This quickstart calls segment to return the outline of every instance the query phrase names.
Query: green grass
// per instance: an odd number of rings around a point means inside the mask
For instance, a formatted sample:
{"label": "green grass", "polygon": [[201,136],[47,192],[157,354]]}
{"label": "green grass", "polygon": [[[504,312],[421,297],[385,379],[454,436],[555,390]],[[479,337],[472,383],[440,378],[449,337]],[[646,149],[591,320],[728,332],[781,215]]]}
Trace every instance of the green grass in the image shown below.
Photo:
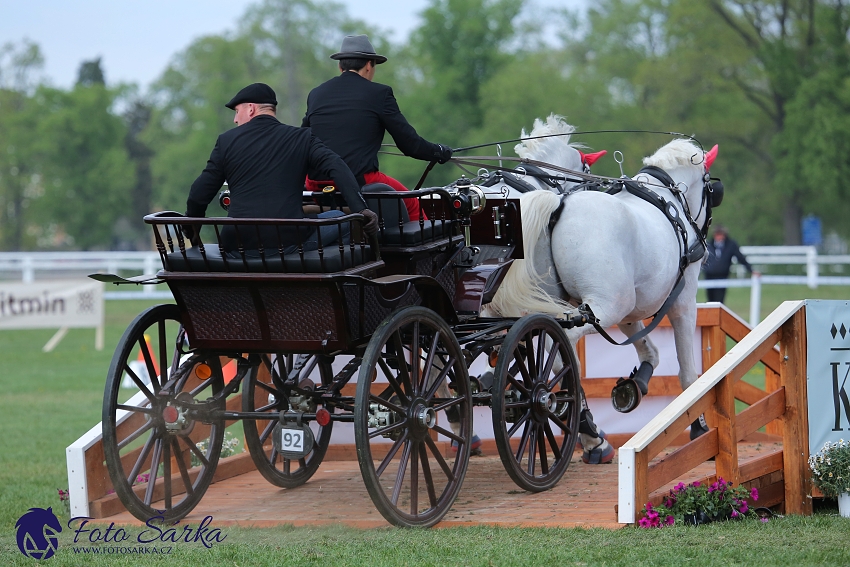
{"label": "green grass", "polygon": [[[707,525],[698,528],[676,527],[661,530],[501,529],[487,527],[420,530],[377,529],[364,531],[339,527],[254,529],[222,528],[227,540],[209,550],[196,544],[175,546],[171,555],[162,557],[129,555],[75,556],[68,528],[61,534],[59,553],[45,564],[56,565],[156,565],[160,564],[213,565],[457,565],[677,565],[685,563],[708,565],[850,565],[850,546],[846,545],[850,521],[836,517],[834,503],[827,501],[813,518],[791,517],[762,524],[754,521]],[[117,342],[129,322],[150,303],[131,301],[111,301],[107,304],[105,350],[94,351],[94,330],[72,330],[51,354],[40,352],[54,330],[0,331],[0,548],[0,564],[29,565],[36,563],[17,552],[14,522],[30,507],[62,509],[55,490],[68,487],[64,448],[99,421],[106,372]],[[787,298],[849,298],[848,288],[763,287],[764,314]],[[729,303],[739,314],[747,317],[749,289],[730,289]],[[321,516],[333,502],[316,502],[315,510],[305,510],[306,515]]]}
{"label": "green grass", "polygon": [[[763,285],[761,289],[761,302],[760,315],[761,321],[785,300],[814,299],[837,299],[846,300],[850,299],[850,287],[844,286],[820,286],[816,289],[810,289],[804,285]],[[728,288],[725,303],[731,310],[735,312],[746,321],[749,321],[751,288]],[[698,290],[697,302],[707,302],[706,290]]]}

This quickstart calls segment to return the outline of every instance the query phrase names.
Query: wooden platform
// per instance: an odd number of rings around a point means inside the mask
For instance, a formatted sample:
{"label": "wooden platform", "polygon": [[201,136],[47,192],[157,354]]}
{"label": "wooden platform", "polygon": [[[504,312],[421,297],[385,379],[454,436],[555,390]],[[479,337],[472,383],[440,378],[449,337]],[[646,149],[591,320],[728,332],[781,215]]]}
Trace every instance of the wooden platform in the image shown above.
{"label": "wooden platform", "polygon": [[[486,525],[537,527],[620,527],[615,511],[617,500],[617,461],[603,465],[588,465],[581,462],[580,453],[576,452],[564,477],[553,490],[535,494],[518,489],[507,475],[494,448],[486,447],[485,457],[473,457],[459,497],[439,527]],[[212,484],[197,508],[183,522],[197,524],[206,516],[213,516],[217,525],[268,527],[287,524],[300,526],[338,524],[362,528],[384,527],[389,525],[374,507],[367,493],[356,460],[325,460],[314,477],[300,488],[288,490],[271,486],[256,470]],[[742,462],[781,449],[781,443],[741,443],[738,448]],[[714,462],[706,462],[691,472],[692,477],[679,479],[686,483],[715,474]],[[95,521],[103,523],[140,524],[127,511]]]}

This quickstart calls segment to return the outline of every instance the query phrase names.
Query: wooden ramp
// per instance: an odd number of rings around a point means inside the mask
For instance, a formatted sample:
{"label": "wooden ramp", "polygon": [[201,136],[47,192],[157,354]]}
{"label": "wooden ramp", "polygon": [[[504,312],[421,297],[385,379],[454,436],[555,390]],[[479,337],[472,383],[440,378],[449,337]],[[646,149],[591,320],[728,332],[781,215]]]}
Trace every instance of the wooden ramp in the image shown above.
{"label": "wooden ramp", "polygon": [[[455,504],[438,527],[485,525],[537,527],[624,527],[617,520],[618,469],[616,461],[605,465],[588,465],[581,462],[580,453],[576,452],[564,477],[553,490],[536,494],[520,490],[507,475],[494,447],[486,447],[485,457],[472,457],[463,487]],[[301,526],[339,524],[361,528],[385,527],[389,525],[374,507],[363,484],[357,462],[352,460],[325,460],[312,479],[300,488],[287,490],[272,486],[256,471],[241,474],[212,484],[199,505],[183,522],[194,524],[211,515],[217,525],[268,527],[288,524]],[[782,448],[780,444],[764,436],[761,442],[742,443],[738,450],[742,461],[758,458]],[[690,476],[680,479],[686,483],[708,477],[715,473],[715,463],[707,462],[692,470]],[[141,524],[127,512],[96,520],[101,523]]]}

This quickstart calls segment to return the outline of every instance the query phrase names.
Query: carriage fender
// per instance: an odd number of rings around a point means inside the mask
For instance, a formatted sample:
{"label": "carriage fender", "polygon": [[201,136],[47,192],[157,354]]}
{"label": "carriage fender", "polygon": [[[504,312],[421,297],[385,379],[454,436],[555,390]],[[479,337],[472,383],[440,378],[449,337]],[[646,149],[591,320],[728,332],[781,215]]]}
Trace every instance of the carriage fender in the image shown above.
{"label": "carriage fender", "polygon": [[492,258],[468,269],[457,283],[455,296],[454,307],[459,314],[468,315],[478,315],[481,310],[481,305],[491,302],[514,259],[501,260]]}

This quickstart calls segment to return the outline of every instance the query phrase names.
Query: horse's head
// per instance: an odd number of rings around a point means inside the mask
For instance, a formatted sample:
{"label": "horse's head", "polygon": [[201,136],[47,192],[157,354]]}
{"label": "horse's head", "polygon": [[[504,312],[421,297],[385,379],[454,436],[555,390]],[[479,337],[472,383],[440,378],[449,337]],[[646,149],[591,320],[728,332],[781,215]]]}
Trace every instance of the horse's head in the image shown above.
{"label": "horse's head", "polygon": [[[564,118],[553,113],[548,116],[545,122],[539,119],[534,120],[532,131],[528,133],[523,129],[521,135],[523,141],[515,146],[515,151],[519,157],[543,162],[576,171],[583,171],[608,152],[584,153],[580,150],[583,146],[570,143],[570,135],[575,131],[575,127],[567,123]],[[565,188],[575,185],[575,183],[567,182]]]}
{"label": "horse's head", "polygon": [[710,151],[705,152],[690,140],[684,139],[676,139],[663,146],[651,156],[644,158],[644,165],[657,167],[665,171],[672,178],[684,195],[695,221],[701,225],[707,212],[707,207],[710,190],[709,185],[709,170],[719,153],[717,144]]}

